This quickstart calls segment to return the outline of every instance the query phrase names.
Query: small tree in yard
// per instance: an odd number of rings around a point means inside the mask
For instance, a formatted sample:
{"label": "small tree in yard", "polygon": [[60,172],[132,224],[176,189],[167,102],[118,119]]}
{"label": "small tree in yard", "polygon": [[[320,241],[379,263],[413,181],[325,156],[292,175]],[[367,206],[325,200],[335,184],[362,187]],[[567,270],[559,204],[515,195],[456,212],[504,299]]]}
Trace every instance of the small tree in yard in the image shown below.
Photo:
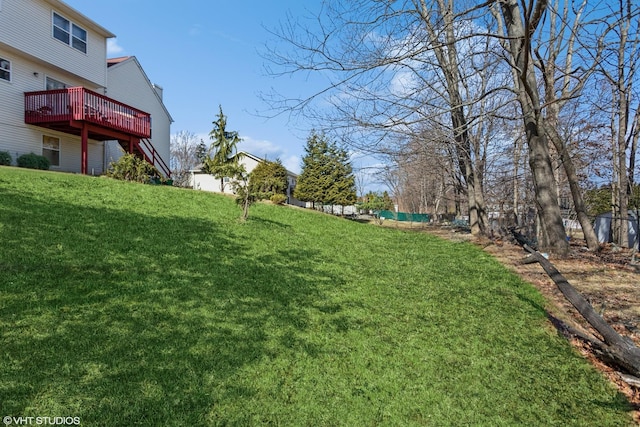
{"label": "small tree in yard", "polygon": [[327,168],[328,162],[328,153],[329,145],[325,135],[312,132],[307,141],[305,148],[305,155],[302,160],[302,171],[298,178],[295,190],[295,197],[300,200],[312,203],[314,208],[316,203],[320,203],[324,204],[326,193],[327,184],[329,183],[327,178],[328,174]]}
{"label": "small tree in yard", "polygon": [[203,160],[203,169],[216,178],[220,179],[221,191],[224,191],[224,177],[230,178],[231,184],[237,197],[236,201],[243,209],[242,220],[248,219],[248,210],[254,199],[248,190],[248,177],[245,167],[239,163],[244,155],[237,151],[237,144],[241,142],[238,132],[234,131],[226,131],[226,123],[227,119],[220,106],[219,113],[215,122],[213,122],[214,127],[210,133],[210,138],[212,141],[207,157]]}
{"label": "small tree in yard", "polygon": [[330,164],[330,169],[331,185],[328,191],[328,200],[332,205],[334,204],[342,206],[342,212],[344,215],[344,207],[353,204],[357,201],[355,178],[347,151],[338,147],[334,142],[329,146]]}
{"label": "small tree in yard", "polygon": [[201,139],[198,145],[196,146],[195,155],[199,162],[203,164],[206,159],[208,150],[206,145],[202,139]]}
{"label": "small tree in yard", "polygon": [[235,178],[237,173],[239,172],[237,167],[244,154],[237,152],[237,145],[242,141],[236,131],[231,132],[226,130],[226,124],[227,118],[224,114],[220,105],[217,120],[213,122],[214,127],[209,135],[212,142],[210,146],[208,154],[203,161],[205,171],[220,180],[220,188],[223,193],[225,186],[224,177]]}

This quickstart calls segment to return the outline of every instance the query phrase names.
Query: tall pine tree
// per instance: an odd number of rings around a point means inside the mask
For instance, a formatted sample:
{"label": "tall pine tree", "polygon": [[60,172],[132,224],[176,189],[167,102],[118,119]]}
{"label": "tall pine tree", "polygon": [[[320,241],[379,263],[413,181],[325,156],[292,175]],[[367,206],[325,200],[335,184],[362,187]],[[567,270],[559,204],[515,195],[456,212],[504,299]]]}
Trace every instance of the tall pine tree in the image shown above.
{"label": "tall pine tree", "polygon": [[303,201],[312,202],[314,206],[318,203],[322,205],[352,205],[356,200],[355,177],[346,151],[340,148],[333,142],[329,141],[326,135],[312,132],[307,141],[302,169],[295,191],[295,197]]}
{"label": "tall pine tree", "polygon": [[238,132],[234,131],[231,132],[226,130],[226,118],[220,105],[219,113],[215,122],[213,122],[214,127],[210,133],[211,144],[208,155],[204,162],[204,169],[209,173],[220,180],[220,188],[224,193],[224,177],[230,178],[231,184],[236,195],[236,203],[243,209],[242,220],[248,219],[249,208],[255,200],[248,188],[248,175],[244,166],[239,161],[244,157],[243,153],[237,151],[237,144],[241,142]]}
{"label": "tall pine tree", "polygon": [[226,130],[226,126],[227,118],[224,114],[220,105],[219,108],[219,113],[216,121],[213,122],[214,127],[208,135],[212,141],[208,154],[204,161],[204,167],[207,173],[209,173],[220,180],[220,187],[222,192],[224,192],[224,178],[227,177],[233,179],[244,173],[244,169],[239,163],[244,154],[237,151],[237,145],[242,141],[239,136],[238,132],[234,131],[230,132]]}
{"label": "tall pine tree", "polygon": [[322,185],[323,177],[326,173],[328,143],[324,135],[319,134],[312,132],[308,139],[305,148],[305,155],[302,160],[303,162],[301,173],[298,178],[294,192],[294,196],[299,200],[313,203],[314,207],[316,203],[322,203],[324,197]]}

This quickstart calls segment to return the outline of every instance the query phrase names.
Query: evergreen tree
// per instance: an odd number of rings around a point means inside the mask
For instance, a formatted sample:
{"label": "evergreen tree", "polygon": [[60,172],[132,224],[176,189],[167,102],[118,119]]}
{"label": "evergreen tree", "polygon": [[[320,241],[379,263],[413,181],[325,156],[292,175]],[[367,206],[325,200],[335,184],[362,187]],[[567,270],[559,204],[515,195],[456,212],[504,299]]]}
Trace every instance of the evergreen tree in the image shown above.
{"label": "evergreen tree", "polygon": [[241,206],[243,212],[242,219],[246,220],[248,216],[248,210],[255,200],[248,188],[248,175],[245,168],[239,161],[244,157],[243,153],[237,151],[237,144],[241,142],[238,132],[234,131],[230,132],[226,130],[226,118],[220,105],[219,113],[215,122],[213,122],[214,127],[210,133],[211,144],[208,155],[204,162],[204,169],[215,177],[220,179],[221,191],[224,191],[224,177],[230,177],[236,197],[236,203]]}
{"label": "evergreen tree", "polygon": [[359,204],[359,208],[365,210],[379,211],[384,210],[394,210],[394,204],[392,199],[391,199],[388,194],[386,190],[382,194],[375,192],[371,191],[362,198],[362,203]]}
{"label": "evergreen tree", "polygon": [[198,161],[204,164],[204,163],[207,158],[207,148],[203,140],[201,139],[199,144],[196,146],[196,150],[195,155]]}
{"label": "evergreen tree", "polygon": [[217,120],[213,122],[214,127],[209,135],[212,142],[210,146],[208,154],[204,160],[204,170],[220,180],[220,188],[224,193],[224,177],[236,178],[246,172],[239,162],[242,159],[243,153],[237,153],[237,146],[241,141],[237,131],[230,132],[226,131],[226,123],[227,119],[220,105]]}
{"label": "evergreen tree", "polygon": [[325,135],[312,132],[305,148],[306,155],[303,159],[302,171],[298,179],[295,193],[295,197],[301,200],[315,203],[346,206],[353,204],[356,200],[356,193],[355,178],[346,150],[339,148],[334,142],[330,142]]}
{"label": "evergreen tree", "polygon": [[386,210],[395,210],[395,204],[393,200],[389,195],[387,191],[384,191],[382,197],[384,202],[383,209]]}
{"label": "evergreen tree", "polygon": [[328,200],[330,204],[345,206],[354,204],[357,200],[356,191],[355,178],[347,151],[339,147],[333,142],[329,148],[331,171],[331,183]]}
{"label": "evergreen tree", "polygon": [[278,158],[276,161],[264,161],[260,163],[254,168],[249,177],[249,191],[258,199],[269,199],[276,194],[286,194],[288,184],[287,177],[287,171]]}
{"label": "evergreen tree", "polygon": [[308,202],[317,203],[323,203],[325,196],[325,190],[329,181],[327,177],[328,153],[328,149],[329,145],[324,134],[318,134],[313,131],[307,140],[301,173],[298,177],[297,183],[294,194],[297,199]]}

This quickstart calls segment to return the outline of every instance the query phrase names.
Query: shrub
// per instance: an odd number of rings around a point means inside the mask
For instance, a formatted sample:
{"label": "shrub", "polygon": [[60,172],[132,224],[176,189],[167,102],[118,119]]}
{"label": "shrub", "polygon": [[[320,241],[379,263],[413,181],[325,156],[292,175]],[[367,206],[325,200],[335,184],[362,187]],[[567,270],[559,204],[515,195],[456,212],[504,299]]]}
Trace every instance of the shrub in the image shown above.
{"label": "shrub", "polygon": [[48,170],[50,166],[50,162],[46,157],[32,153],[27,154],[23,154],[17,158],[17,165],[20,167],[32,169]]}
{"label": "shrub", "polygon": [[160,180],[159,175],[155,167],[144,160],[139,158],[133,154],[125,154],[117,161],[111,163],[107,176],[120,180],[144,183],[148,183],[154,180]]}
{"label": "shrub", "polygon": [[0,165],[6,165],[8,166],[12,164],[12,158],[9,152],[5,151],[0,151]]}
{"label": "shrub", "polygon": [[274,194],[270,197],[270,201],[275,204],[281,205],[284,204],[287,198],[286,195],[277,193],[279,194]]}

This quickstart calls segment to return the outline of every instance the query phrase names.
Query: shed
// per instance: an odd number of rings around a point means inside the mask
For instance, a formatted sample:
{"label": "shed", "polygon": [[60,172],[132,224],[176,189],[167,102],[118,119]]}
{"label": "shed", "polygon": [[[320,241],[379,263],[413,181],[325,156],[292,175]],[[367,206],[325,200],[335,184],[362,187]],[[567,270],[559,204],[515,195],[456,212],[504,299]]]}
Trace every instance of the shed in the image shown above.
{"label": "shed", "polygon": [[[612,212],[607,212],[596,217],[594,225],[594,229],[600,243],[607,243],[612,241],[612,235],[611,231],[612,225]],[[638,222],[639,220],[637,213],[633,211],[628,211],[628,239],[630,247],[638,246],[639,226]]]}

